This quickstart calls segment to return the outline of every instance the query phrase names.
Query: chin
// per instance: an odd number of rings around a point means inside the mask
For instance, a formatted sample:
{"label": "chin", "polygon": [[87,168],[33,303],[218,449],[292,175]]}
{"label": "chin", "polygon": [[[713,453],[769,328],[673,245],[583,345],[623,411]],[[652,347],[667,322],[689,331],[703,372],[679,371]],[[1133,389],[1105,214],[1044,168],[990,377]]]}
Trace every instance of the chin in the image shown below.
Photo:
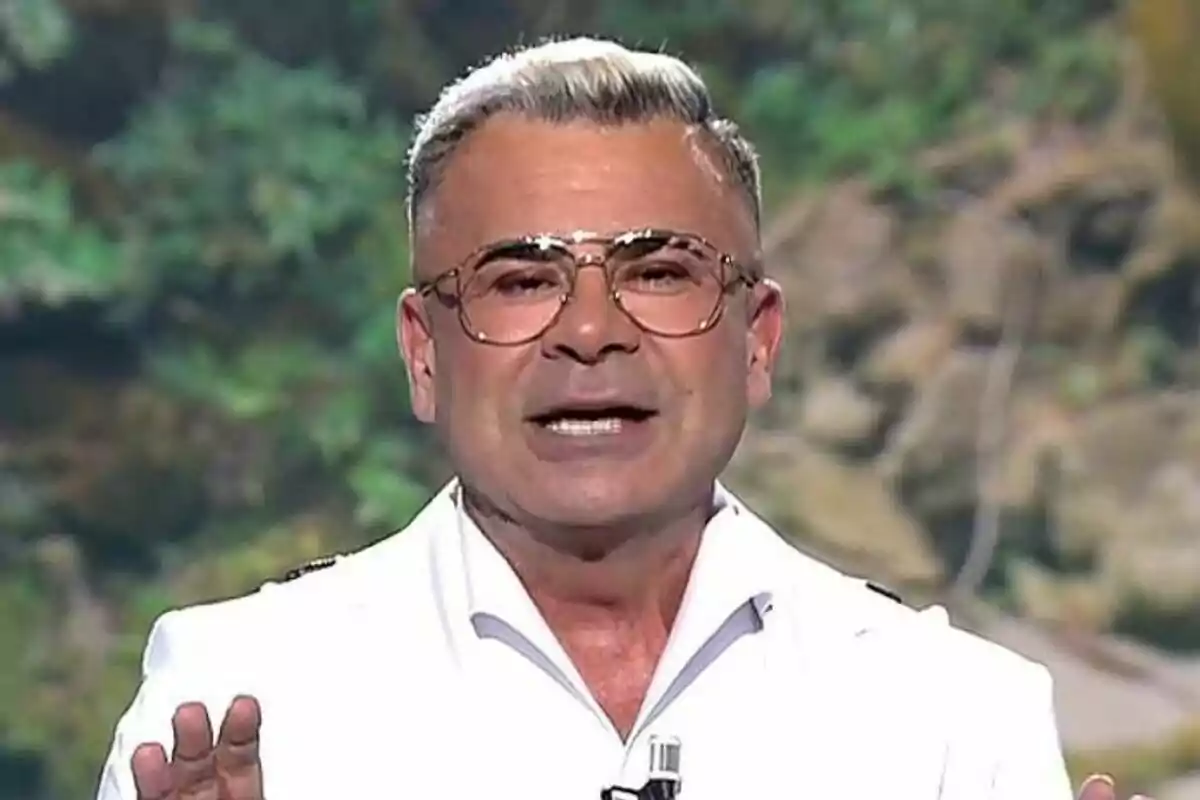
{"label": "chin", "polygon": [[602,528],[617,526],[632,519],[655,514],[676,494],[669,486],[641,479],[642,471],[617,468],[589,474],[560,470],[528,488],[520,503],[525,513],[546,523],[567,527]]}

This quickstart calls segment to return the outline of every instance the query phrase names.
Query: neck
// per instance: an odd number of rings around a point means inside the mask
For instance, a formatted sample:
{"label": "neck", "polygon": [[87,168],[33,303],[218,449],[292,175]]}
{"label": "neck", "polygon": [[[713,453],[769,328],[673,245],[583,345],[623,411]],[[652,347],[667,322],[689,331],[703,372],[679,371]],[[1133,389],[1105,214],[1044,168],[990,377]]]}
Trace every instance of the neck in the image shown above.
{"label": "neck", "polygon": [[601,621],[637,626],[659,620],[669,629],[678,610],[712,507],[711,494],[671,515],[607,528],[551,526],[520,522],[465,491],[466,511],[509,563],[554,628],[594,624]]}

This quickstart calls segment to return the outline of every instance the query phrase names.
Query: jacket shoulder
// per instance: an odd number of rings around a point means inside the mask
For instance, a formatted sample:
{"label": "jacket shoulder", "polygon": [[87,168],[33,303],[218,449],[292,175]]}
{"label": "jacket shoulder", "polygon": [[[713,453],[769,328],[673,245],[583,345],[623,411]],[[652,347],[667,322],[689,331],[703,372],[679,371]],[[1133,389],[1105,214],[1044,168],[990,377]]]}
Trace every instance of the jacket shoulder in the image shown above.
{"label": "jacket shoulder", "polygon": [[313,560],[292,568],[283,573],[275,582],[283,583],[292,581],[307,575],[334,566],[345,554],[331,554]]}
{"label": "jacket shoulder", "polygon": [[[938,604],[918,609],[903,606],[901,611],[890,614],[879,612],[875,629],[867,631],[867,638],[876,635],[894,656],[894,664],[904,662],[939,679],[943,687],[958,687],[977,695],[1003,696],[1005,691],[1017,692],[1040,691],[1043,683],[1049,680],[1048,670],[1041,664],[1009,648],[988,639],[956,623],[945,608]],[[880,604],[890,603],[898,609],[902,606],[880,597]],[[980,694],[970,687],[986,687],[989,691]]]}
{"label": "jacket shoulder", "polygon": [[1048,674],[1042,665],[1018,653],[959,626],[944,607],[937,605],[918,607],[908,602],[897,592],[875,581],[844,573],[782,541],[775,561],[786,573],[782,584],[794,608],[810,610],[797,614],[796,624],[829,626],[870,649],[880,648],[897,667],[908,662],[932,673],[941,673],[959,684],[968,676],[972,685],[985,680],[1001,681],[1010,685],[1042,681]]}
{"label": "jacket shoulder", "polygon": [[962,627],[948,624],[942,635],[943,647],[949,661],[956,663],[967,669],[976,669],[991,680],[1028,685],[1039,685],[1049,680],[1050,676],[1048,669],[1042,664],[1018,652]]}
{"label": "jacket shoulder", "polygon": [[238,596],[185,606],[167,611],[160,618],[174,633],[205,638],[209,630],[225,639],[238,630],[262,631],[261,625],[269,625],[280,631],[293,618],[303,627],[314,621],[314,617],[336,615],[340,609],[350,609],[373,593],[402,579],[406,567],[415,569],[426,563],[421,557],[423,537],[420,530],[402,529],[358,551],[325,556],[296,566],[265,581],[253,590]]}

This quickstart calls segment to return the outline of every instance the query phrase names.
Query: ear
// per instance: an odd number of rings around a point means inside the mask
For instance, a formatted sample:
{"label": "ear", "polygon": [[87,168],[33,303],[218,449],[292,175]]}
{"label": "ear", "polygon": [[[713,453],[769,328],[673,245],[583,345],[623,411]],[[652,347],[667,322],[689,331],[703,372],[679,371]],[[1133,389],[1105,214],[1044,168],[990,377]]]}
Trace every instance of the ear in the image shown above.
{"label": "ear", "polygon": [[785,304],[781,287],[773,280],[765,278],[755,286],[749,297],[749,324],[747,330],[747,397],[752,408],[761,408],[770,400],[772,378],[782,339]]}
{"label": "ear", "polygon": [[406,367],[410,394],[410,404],[417,419],[426,424],[433,423],[436,415],[436,393],[435,386],[436,364],[436,352],[430,326],[430,321],[422,299],[413,288],[409,288],[402,293],[397,303],[396,320],[397,342]]}

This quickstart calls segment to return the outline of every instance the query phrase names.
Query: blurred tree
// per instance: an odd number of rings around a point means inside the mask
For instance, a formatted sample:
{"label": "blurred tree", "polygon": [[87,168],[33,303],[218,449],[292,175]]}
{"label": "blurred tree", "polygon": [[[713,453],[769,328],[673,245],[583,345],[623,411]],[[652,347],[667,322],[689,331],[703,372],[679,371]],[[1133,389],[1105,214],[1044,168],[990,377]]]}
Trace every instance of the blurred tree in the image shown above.
{"label": "blurred tree", "polygon": [[0,6],[0,81],[11,77],[14,71],[22,68],[35,70],[44,68],[56,60],[67,51],[71,43],[73,29],[71,19],[56,0],[13,0]]}

